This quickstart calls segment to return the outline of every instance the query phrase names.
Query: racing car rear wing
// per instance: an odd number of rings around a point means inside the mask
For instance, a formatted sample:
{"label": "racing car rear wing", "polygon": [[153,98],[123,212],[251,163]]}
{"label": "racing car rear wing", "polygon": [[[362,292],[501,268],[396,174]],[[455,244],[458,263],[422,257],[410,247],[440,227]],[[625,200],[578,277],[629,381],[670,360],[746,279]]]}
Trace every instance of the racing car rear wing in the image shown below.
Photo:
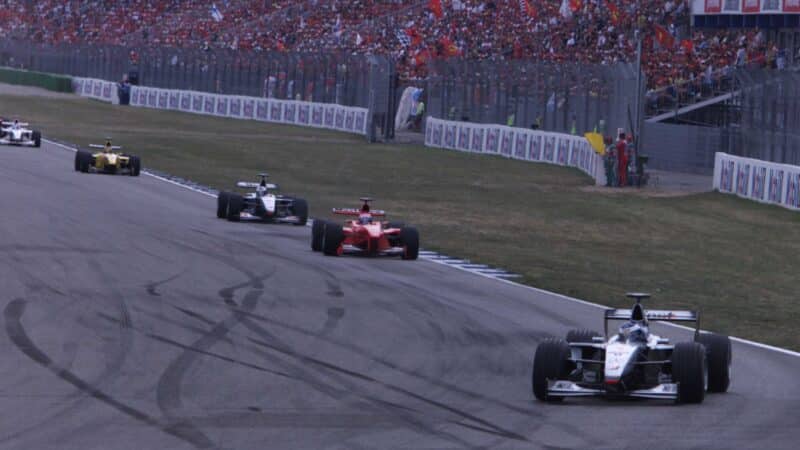
{"label": "racing car rear wing", "polygon": [[[13,126],[14,124],[14,122],[6,121],[2,121],[2,122],[0,125],[5,126]],[[19,122],[16,124],[19,125],[21,127],[26,127],[30,125],[29,123]]]}
{"label": "racing car rear wing", "polygon": [[[236,186],[242,188],[258,188],[262,184],[258,182],[249,182],[239,181],[241,182],[237,182]],[[278,185],[271,183],[266,183],[265,185],[266,189],[270,190],[274,190],[278,189]]]}
{"label": "racing car rear wing", "polygon": [[[358,216],[363,213],[360,209],[352,208],[333,208],[332,210],[333,214],[351,216]],[[371,210],[367,213],[374,217],[386,217],[386,212],[382,210]]]}
{"label": "racing car rear wing", "polygon": [[[699,313],[695,311],[683,310],[646,310],[644,313],[646,321],[684,322],[695,322],[695,334],[699,335],[700,324]],[[633,310],[630,309],[606,309],[604,317],[604,333],[608,336],[608,321],[613,320],[631,320]]]}
{"label": "racing car rear wing", "polygon": [[[97,144],[89,144],[89,148],[99,149],[103,149],[107,148],[103,145]],[[120,150],[123,148],[120,146],[110,146],[111,150]]]}

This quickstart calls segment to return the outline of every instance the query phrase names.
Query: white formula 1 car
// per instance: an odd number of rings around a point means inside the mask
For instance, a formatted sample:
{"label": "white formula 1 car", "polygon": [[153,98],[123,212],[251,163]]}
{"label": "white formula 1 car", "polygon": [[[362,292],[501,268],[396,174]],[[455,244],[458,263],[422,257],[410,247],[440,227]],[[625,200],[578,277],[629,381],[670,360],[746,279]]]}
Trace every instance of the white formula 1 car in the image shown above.
{"label": "white formula 1 car", "polygon": [[236,222],[243,220],[251,220],[282,223],[289,223],[300,226],[306,225],[308,218],[308,206],[306,200],[301,198],[286,196],[277,193],[278,186],[266,181],[268,174],[262,172],[260,182],[238,182],[236,187],[254,189],[255,191],[244,195],[230,192],[220,192],[218,196],[217,209],[217,217]]}
{"label": "white formula 1 car", "polygon": [[34,147],[41,147],[41,132],[26,128],[30,125],[15,120],[12,122],[4,121],[0,122],[0,145],[8,145]]}
{"label": "white formula 1 car", "polygon": [[[649,294],[632,293],[627,296],[635,299],[636,303],[631,310],[610,309],[605,312],[604,323],[607,338],[588,330],[573,330],[568,333],[566,339],[549,339],[538,345],[533,362],[532,387],[534,396],[541,401],[556,402],[568,397],[592,396],[667,399],[680,403],[701,403],[706,392],[727,392],[730,383],[732,354],[730,339],[726,336],[699,332],[699,315],[693,311],[644,310],[640,300],[649,298]],[[671,344],[669,340],[649,332],[650,321],[696,322],[694,341]],[[610,320],[624,322],[617,332],[608,337],[608,324]]]}

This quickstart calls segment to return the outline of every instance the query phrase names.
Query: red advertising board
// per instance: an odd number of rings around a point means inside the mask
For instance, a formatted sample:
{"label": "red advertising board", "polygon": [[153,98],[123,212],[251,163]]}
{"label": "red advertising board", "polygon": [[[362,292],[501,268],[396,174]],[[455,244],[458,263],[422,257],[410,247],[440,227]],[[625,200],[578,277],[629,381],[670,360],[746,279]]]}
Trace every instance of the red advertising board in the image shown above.
{"label": "red advertising board", "polygon": [[791,13],[795,13],[800,12],[800,0],[783,0],[783,12]]}
{"label": "red advertising board", "polygon": [[760,0],[743,0],[742,5],[742,13],[756,13],[760,12]]}
{"label": "red advertising board", "polygon": [[[722,8],[722,0],[705,0],[705,13],[720,13]],[[784,0],[789,1],[791,0]]]}

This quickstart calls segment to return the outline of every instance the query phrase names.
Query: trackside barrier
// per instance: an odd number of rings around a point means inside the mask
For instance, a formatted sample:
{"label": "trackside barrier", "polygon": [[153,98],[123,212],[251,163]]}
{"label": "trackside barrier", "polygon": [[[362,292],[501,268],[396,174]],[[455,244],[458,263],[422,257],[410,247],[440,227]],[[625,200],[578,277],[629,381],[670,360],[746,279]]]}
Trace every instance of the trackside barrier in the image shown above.
{"label": "trackside barrier", "polygon": [[106,102],[115,104],[119,104],[119,100],[116,83],[104,80],[97,79],[73,77],[72,81],[74,93],[83,97],[87,97]]}
{"label": "trackside barrier", "polygon": [[329,129],[363,135],[367,134],[368,108],[350,107],[335,104],[230,95],[213,94],[205,92],[131,86],[130,106],[180,111],[190,113],[210,115],[220,117],[243,119]]}
{"label": "trackside barrier", "polygon": [[588,141],[583,137],[566,134],[489,124],[481,124],[466,122],[450,121],[428,117],[426,125],[425,146],[449,149],[482,154],[495,155],[527,161],[553,164],[577,168],[592,177],[597,185],[606,185],[606,179],[602,157],[595,152]]}
{"label": "trackside barrier", "polygon": [[721,193],[734,194],[740,197],[759,202],[777,205],[794,210],[800,210],[800,166],[787,165],[731,155],[718,151],[715,156],[713,188]]}

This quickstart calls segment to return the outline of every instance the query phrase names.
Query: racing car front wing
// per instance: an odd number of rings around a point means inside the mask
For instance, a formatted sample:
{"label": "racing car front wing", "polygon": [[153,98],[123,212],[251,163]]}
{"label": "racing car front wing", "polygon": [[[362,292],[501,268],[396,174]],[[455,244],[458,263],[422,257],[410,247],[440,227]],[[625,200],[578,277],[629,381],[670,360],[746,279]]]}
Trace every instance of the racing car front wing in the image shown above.
{"label": "racing car front wing", "polygon": [[35,147],[35,142],[32,140],[11,140],[7,138],[2,138],[0,141],[0,145],[18,146],[31,147]]}
{"label": "racing car front wing", "polygon": [[651,388],[619,392],[611,392],[603,389],[585,388],[573,382],[564,380],[548,380],[548,395],[563,397],[615,396],[656,399],[677,399],[678,391],[678,386],[674,383],[666,383],[660,384]]}

